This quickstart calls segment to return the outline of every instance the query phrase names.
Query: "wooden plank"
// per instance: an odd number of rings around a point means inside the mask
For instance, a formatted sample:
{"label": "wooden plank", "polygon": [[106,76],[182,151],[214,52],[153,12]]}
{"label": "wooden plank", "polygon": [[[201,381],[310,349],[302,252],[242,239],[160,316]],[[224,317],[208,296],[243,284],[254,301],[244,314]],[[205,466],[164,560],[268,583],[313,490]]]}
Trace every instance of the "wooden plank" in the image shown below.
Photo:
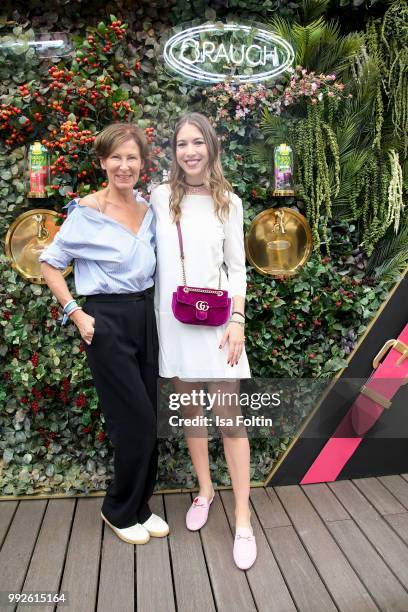
{"label": "wooden plank", "polygon": [[406,511],[405,509],[386,487],[377,478],[372,477],[366,478],[353,479],[352,481],[358,489],[369,501],[381,515],[395,514]]}
{"label": "wooden plank", "polygon": [[346,520],[350,518],[350,516],[346,510],[329,489],[326,484],[311,484],[302,486],[302,489],[309,499],[324,522]]}
{"label": "wooden plank", "polygon": [[191,503],[191,496],[187,494],[166,494],[164,498],[167,519],[170,529],[169,539],[176,601],[178,612],[187,612],[204,610],[210,612],[215,612],[214,601],[199,532],[192,532],[187,529],[185,523],[185,515]]}
{"label": "wooden plank", "polygon": [[135,547],[117,537],[111,528],[103,521],[103,538],[99,582],[97,608],[97,612],[132,612],[135,608]]}
{"label": "wooden plank", "polygon": [[408,545],[408,512],[394,515],[389,515],[384,517],[405,543]]}
{"label": "wooden plank", "polygon": [[379,477],[379,479],[384,486],[393,494],[404,507],[406,509],[408,509],[408,482],[398,475],[392,475],[388,476]]}
{"label": "wooden plank", "polygon": [[[68,543],[72,519],[75,507],[75,499],[69,499],[53,500],[49,500],[27,574],[23,586],[23,591],[53,591],[58,592]],[[20,604],[17,608],[17,612],[38,612],[38,605]],[[55,604],[41,605],[41,611],[54,610]]]}
{"label": "wooden plank", "polygon": [[[152,609],[156,612],[173,612],[175,608],[173,586],[169,554],[168,537],[162,538],[151,538],[148,544],[136,547],[137,570],[137,608],[138,612],[151,612]],[[162,496],[156,495],[151,498],[149,504],[152,512],[164,518],[164,509]],[[117,610],[116,604],[112,610]]]}
{"label": "wooden plank", "polygon": [[292,597],[296,604],[298,610],[305,612],[331,612],[337,610],[327,590],[296,532],[293,526],[283,526],[265,530],[266,535],[290,590]]}
{"label": "wooden plank", "polygon": [[256,611],[255,604],[249,588],[245,573],[237,568],[233,560],[233,537],[222,504],[219,494],[216,494],[210,510],[210,515],[207,523],[201,531],[201,537],[214,594],[217,608],[223,612],[250,611]]}
{"label": "wooden plank", "polygon": [[252,503],[256,508],[256,513],[263,528],[271,528],[279,526],[286,526],[291,525],[290,520],[276,494],[272,488],[256,488],[251,490],[251,499]]}
{"label": "wooden plank", "polygon": [[[291,525],[291,521],[279,499],[275,491],[271,486],[260,490],[268,495],[270,502],[264,498],[265,510],[264,512],[260,503],[257,504],[257,513],[259,511],[258,516],[263,528],[271,528],[281,526],[287,526]],[[262,502],[263,496],[253,497],[258,502]]]}
{"label": "wooden plank", "polygon": [[300,487],[296,485],[276,487],[276,491],[290,517],[310,556],[338,608],[343,611],[353,612],[378,609],[367,591],[332,537]]}
{"label": "wooden plank", "polygon": [[408,587],[408,548],[405,544],[360,492],[354,484],[348,481],[340,481],[329,484],[330,488],[345,506],[352,517],[369,540],[388,565],[404,585]]}
{"label": "wooden plank", "polygon": [[[273,593],[273,607],[280,612],[295,612],[296,608],[291,597],[283,577],[274,557],[256,514],[252,510],[251,520],[257,544],[257,560],[247,573],[247,577],[258,611],[271,612],[271,593]],[[221,497],[231,529],[235,533],[234,496],[233,491],[221,491]],[[265,514],[267,509],[264,500],[272,507],[272,503],[262,489],[252,489],[251,498],[255,511],[257,510],[257,501],[260,501],[261,514]],[[265,496],[258,494],[264,492]]]}
{"label": "wooden plank", "polygon": [[376,552],[352,519],[328,523],[328,528],[334,537],[355,570],[358,574],[380,609],[385,612],[394,612],[398,610],[408,610],[408,594],[380,556]]}
{"label": "wooden plank", "polygon": [[0,504],[0,550],[2,545],[16,510],[18,505],[18,501],[2,501]]}
{"label": "wooden plank", "polygon": [[[68,592],[69,610],[79,610],[83,612],[94,612],[95,608],[98,580],[102,530],[102,520],[100,514],[103,498],[84,498],[78,500],[67,555],[60,592]],[[66,612],[66,606],[58,604],[57,608],[58,612]]]}
{"label": "wooden plank", "polygon": [[[46,500],[20,501],[3,544],[0,554],[0,592],[20,592],[23,585],[26,574],[47,504]],[[0,605],[0,610],[10,612],[10,607]]]}

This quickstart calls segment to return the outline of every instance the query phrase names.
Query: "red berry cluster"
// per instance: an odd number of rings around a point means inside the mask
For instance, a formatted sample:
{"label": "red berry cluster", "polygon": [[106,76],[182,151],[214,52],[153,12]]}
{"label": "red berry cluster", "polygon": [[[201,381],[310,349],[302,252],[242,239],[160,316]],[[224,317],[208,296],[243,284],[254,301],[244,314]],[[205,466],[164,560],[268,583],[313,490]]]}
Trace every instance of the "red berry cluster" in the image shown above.
{"label": "red berry cluster", "polygon": [[91,430],[92,429],[88,426],[84,426],[82,430],[84,434],[85,433],[89,433]]}
{"label": "red berry cluster", "polygon": [[18,87],[20,95],[23,97],[29,96],[30,92],[27,84],[25,84]]}
{"label": "red berry cluster", "polygon": [[147,138],[147,141],[149,144],[154,142],[155,139],[154,134],[154,129],[153,127],[149,127],[145,129],[145,130]]}
{"label": "red berry cluster", "polygon": [[35,398],[37,400],[42,399],[43,397],[43,393],[35,387],[34,386],[31,390],[32,394]]}
{"label": "red berry cluster", "polygon": [[76,407],[80,408],[85,407],[87,403],[86,397],[82,392],[76,399],[75,401]]}
{"label": "red berry cluster", "polygon": [[49,398],[54,398],[56,394],[56,392],[52,387],[48,386],[46,386],[44,390],[45,395]]}
{"label": "red berry cluster", "polygon": [[130,102],[121,100],[123,101],[116,102],[112,102],[113,113],[113,117],[117,118],[121,117],[122,119],[127,120],[129,116],[129,114],[134,112],[134,110]]}
{"label": "red berry cluster", "polygon": [[41,427],[37,430],[40,436],[44,441],[44,445],[48,448],[52,441],[53,440],[58,437],[56,432],[49,431],[46,429],[42,427]]}
{"label": "red berry cluster", "polygon": [[31,357],[31,362],[34,368],[37,368],[39,364],[39,357],[38,353],[35,352]]}
{"label": "red berry cluster", "polygon": [[59,311],[57,307],[53,306],[52,305],[50,312],[51,312],[51,316],[53,320],[57,320],[59,316]]}
{"label": "red berry cluster", "polygon": [[70,382],[68,378],[64,378],[62,382],[62,388],[64,388],[60,392],[58,396],[60,400],[61,400],[63,404],[67,404],[68,402],[68,394],[70,387]]}
{"label": "red berry cluster", "polygon": [[7,137],[5,140],[5,144],[10,146],[14,144],[20,144],[25,142],[27,135],[33,131],[33,127],[30,119],[24,116],[21,109],[16,106],[12,105],[1,104],[0,109],[0,122],[3,121],[0,125],[0,129]]}
{"label": "red berry cluster", "polygon": [[113,21],[108,27],[109,30],[114,33],[116,37],[120,40],[124,37],[125,34],[124,29],[121,28],[122,24],[123,23],[119,20],[115,21]]}
{"label": "red berry cluster", "polygon": [[69,171],[70,168],[66,161],[65,157],[61,154],[56,160],[50,167],[51,174],[54,176],[58,173],[62,174],[68,171]]}
{"label": "red berry cluster", "polygon": [[53,111],[61,114],[65,116],[66,116],[70,113],[69,112],[63,108],[62,103],[57,101],[58,100],[53,100],[47,104],[48,108],[49,108]]}
{"label": "red berry cluster", "polygon": [[98,433],[97,439],[100,441],[104,441],[106,437],[106,434],[102,431]]}
{"label": "red berry cluster", "polygon": [[72,80],[74,76],[74,72],[62,69],[60,69],[56,66],[51,66],[48,72],[52,80],[49,86],[51,90],[59,89],[57,90],[63,89],[64,83],[68,83]]}
{"label": "red berry cluster", "polygon": [[348,298],[350,299],[354,299],[354,295],[353,293],[346,290],[341,287],[340,288],[340,292],[343,296]]}
{"label": "red berry cluster", "polygon": [[[94,141],[95,137],[90,130],[80,130],[76,122],[68,121],[68,120],[61,124],[60,130],[62,134],[60,138],[55,138],[51,141],[43,138],[42,143],[48,148],[53,149],[57,148],[72,153],[80,146],[82,147]],[[51,134],[54,138],[58,134],[57,130],[53,130]],[[73,154],[73,159],[78,159],[77,155]]]}

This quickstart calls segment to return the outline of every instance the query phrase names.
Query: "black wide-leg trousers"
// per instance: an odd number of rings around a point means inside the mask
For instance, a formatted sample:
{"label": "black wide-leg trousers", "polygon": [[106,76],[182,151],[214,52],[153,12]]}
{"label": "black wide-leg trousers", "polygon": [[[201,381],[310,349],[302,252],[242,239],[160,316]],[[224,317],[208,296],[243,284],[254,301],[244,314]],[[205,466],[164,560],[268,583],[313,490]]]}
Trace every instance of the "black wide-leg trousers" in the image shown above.
{"label": "black wide-leg trousers", "polygon": [[102,505],[103,514],[111,524],[121,529],[146,521],[151,515],[148,503],[156,484],[158,455],[157,450],[157,402],[158,344],[153,302],[153,287],[142,292],[129,294],[100,294],[87,297],[84,311],[95,318],[95,330],[91,345],[85,345],[88,361],[105,421],[108,435],[114,447],[114,477],[109,486]]}

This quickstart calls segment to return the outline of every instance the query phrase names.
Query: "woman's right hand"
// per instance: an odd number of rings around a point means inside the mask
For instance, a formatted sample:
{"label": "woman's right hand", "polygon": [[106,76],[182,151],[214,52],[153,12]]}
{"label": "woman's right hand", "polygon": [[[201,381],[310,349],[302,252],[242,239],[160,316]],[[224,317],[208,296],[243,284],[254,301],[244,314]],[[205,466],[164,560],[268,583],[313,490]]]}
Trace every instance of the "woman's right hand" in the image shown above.
{"label": "woman's right hand", "polygon": [[93,338],[95,327],[95,318],[89,315],[82,310],[77,310],[70,317],[77,327],[83,340],[89,345],[91,344]]}

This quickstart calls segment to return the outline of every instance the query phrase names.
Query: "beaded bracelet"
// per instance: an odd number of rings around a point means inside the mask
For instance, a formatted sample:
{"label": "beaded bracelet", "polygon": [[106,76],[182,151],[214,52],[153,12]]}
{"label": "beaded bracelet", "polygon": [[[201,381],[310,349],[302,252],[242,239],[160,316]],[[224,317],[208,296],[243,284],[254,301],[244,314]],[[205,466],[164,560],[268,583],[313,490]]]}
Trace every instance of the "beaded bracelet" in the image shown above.
{"label": "beaded bracelet", "polygon": [[229,322],[233,322],[238,324],[242,326],[243,327],[245,327],[245,323],[243,322],[232,319],[231,318]]}
{"label": "beaded bracelet", "polygon": [[63,316],[61,324],[62,326],[66,325],[70,315],[75,311],[79,309],[82,309],[77,303],[75,299],[73,299],[66,303],[63,309]]}

